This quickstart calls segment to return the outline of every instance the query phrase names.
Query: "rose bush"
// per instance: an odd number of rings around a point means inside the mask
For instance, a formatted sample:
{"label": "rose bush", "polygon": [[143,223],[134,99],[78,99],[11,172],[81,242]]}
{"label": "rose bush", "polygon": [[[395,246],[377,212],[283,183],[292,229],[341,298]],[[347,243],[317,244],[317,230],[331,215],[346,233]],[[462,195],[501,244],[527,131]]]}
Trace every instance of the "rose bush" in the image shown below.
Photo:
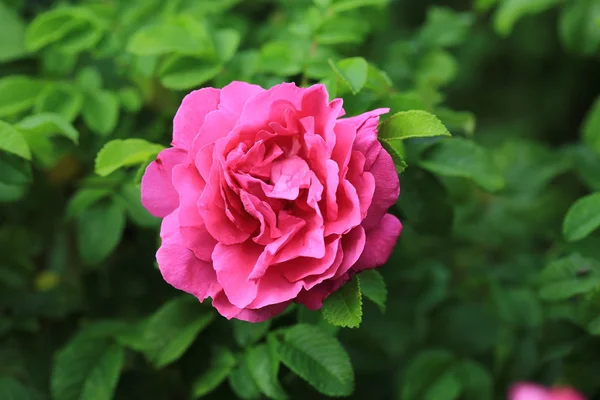
{"label": "rose bush", "polygon": [[263,321],[281,312],[293,301],[312,309],[319,309],[327,296],[338,289],[355,273],[382,265],[389,257],[402,228],[400,221],[386,211],[399,197],[399,182],[393,160],[376,139],[379,116],[389,109],[379,109],[345,119],[341,98],[329,102],[327,90],[322,84],[302,89],[291,83],[283,83],[266,90],[258,86],[241,82],[234,82],[221,89],[206,88],[194,91],[185,97],[174,119],[172,148],[165,149],[147,168],[142,180],[142,203],[155,216],[164,218],[161,228],[162,244],[157,253],[159,268],[165,280],[176,288],[192,294],[201,301],[211,296],[213,305],[223,316],[254,322]]}

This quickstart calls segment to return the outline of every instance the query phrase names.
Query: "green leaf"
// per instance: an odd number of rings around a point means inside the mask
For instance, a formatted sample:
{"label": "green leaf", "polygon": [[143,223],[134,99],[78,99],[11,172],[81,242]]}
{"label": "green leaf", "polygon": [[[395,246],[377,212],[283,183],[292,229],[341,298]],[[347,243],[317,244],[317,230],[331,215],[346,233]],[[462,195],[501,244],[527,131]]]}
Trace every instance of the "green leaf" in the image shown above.
{"label": "green leaf", "polygon": [[299,74],[302,70],[303,65],[305,61],[302,49],[299,44],[289,41],[275,41],[267,43],[260,48],[260,64],[263,71],[282,76],[291,76]]}
{"label": "green leaf", "polygon": [[540,13],[558,4],[561,0],[503,0],[494,15],[494,26],[497,33],[502,36],[508,36],[511,32],[516,22],[520,19],[529,14],[535,14]]}
{"label": "green leaf", "polygon": [[504,179],[499,169],[485,149],[473,142],[465,139],[456,138],[439,141],[432,149],[426,151],[425,157],[420,162],[421,167],[436,174],[447,176],[470,178],[483,189],[492,192],[502,189],[504,185]]}
{"label": "green leaf", "polygon": [[[456,358],[450,353],[444,350],[426,350],[417,355],[409,364],[404,375],[401,398],[404,400],[412,400],[423,399],[429,388],[437,381],[442,378],[441,386],[452,392],[456,390],[456,381],[443,377],[450,369]],[[434,399],[430,396],[430,400]]]}
{"label": "green leaf", "polygon": [[92,266],[98,264],[103,261],[112,253],[119,243],[125,226],[125,210],[121,203],[112,199],[93,203],[79,214],[77,221],[77,234],[79,252],[84,264]]}
{"label": "green leaf", "polygon": [[24,56],[27,52],[24,41],[25,29],[25,25],[19,15],[2,3],[0,1],[0,26],[2,26],[3,38],[0,42],[0,62],[6,62],[18,59]]}
{"label": "green leaf", "polygon": [[448,371],[442,375],[436,380],[434,381],[424,394],[423,399],[428,400],[453,400],[457,399],[461,391],[461,384],[457,377],[454,375],[453,371]]}
{"label": "green leaf", "polygon": [[84,97],[79,91],[72,86],[67,84],[54,84],[46,87],[38,96],[34,107],[35,114],[44,113],[51,113],[58,114],[71,123],[78,116],[83,106]]}
{"label": "green leaf", "polygon": [[303,324],[298,324],[284,331],[283,338],[278,344],[277,349],[280,359],[288,368],[305,380],[323,394],[329,396],[347,396],[352,393],[354,385],[354,373],[347,353],[338,341],[315,326]]}
{"label": "green leaf", "polygon": [[420,59],[416,75],[416,80],[420,86],[431,87],[436,88],[448,84],[454,79],[457,74],[458,69],[458,65],[456,60],[452,54],[444,50],[436,49],[427,53]]}
{"label": "green leaf", "polygon": [[27,142],[21,132],[20,132],[11,125],[3,121],[0,121],[0,150],[2,150],[19,156],[27,160],[31,160],[31,152],[27,143]]}
{"label": "green leaf", "polygon": [[130,184],[125,184],[121,189],[118,195],[124,202],[129,217],[138,225],[146,227],[150,227],[157,226],[160,222],[160,220],[149,213],[146,208],[142,205],[141,200],[140,188],[138,185]]}
{"label": "green leaf", "polygon": [[55,135],[59,135],[67,138],[76,144],[78,143],[79,133],[70,123],[61,116],[57,114],[47,113],[42,113],[26,117],[15,126],[24,134],[26,138],[32,136],[40,136],[51,137]]}
{"label": "green leaf", "polygon": [[600,97],[598,97],[591,108],[588,112],[582,125],[582,136],[585,143],[598,154],[600,154]]}
{"label": "green leaf", "polygon": [[73,52],[77,52],[91,48],[96,45],[102,36],[103,23],[91,11],[83,7],[59,7],[40,14],[35,18],[27,28],[25,39],[27,48],[32,51],[36,51],[53,43],[60,43],[62,51]]}
{"label": "green leaf", "polygon": [[465,400],[492,400],[494,397],[493,379],[488,370],[478,363],[468,360],[462,360],[453,366],[453,372],[455,376],[459,381],[462,388],[461,398]]}
{"label": "green leaf", "polygon": [[385,311],[385,307],[387,296],[387,290],[384,279],[378,271],[374,270],[365,270],[358,275],[360,289],[362,294],[379,306],[382,311]]}
{"label": "green leaf", "polygon": [[351,58],[346,58],[335,63],[330,60],[329,62],[333,70],[339,79],[346,84],[353,94],[357,94],[367,82],[368,68],[368,63],[362,57],[355,57]]}
{"label": "green leaf", "polygon": [[358,279],[353,279],[338,290],[327,297],[323,304],[322,311],[324,318],[330,323],[335,326],[355,328],[359,326],[362,320],[362,296]]}
{"label": "green leaf", "polygon": [[32,179],[32,174],[30,162],[16,155],[6,153],[0,157],[0,203],[16,201],[22,197],[27,190]]}
{"label": "green leaf", "polygon": [[372,64],[368,63],[367,80],[364,86],[380,94],[385,94],[392,88],[393,84],[387,74]]}
{"label": "green leaf", "polygon": [[212,41],[205,23],[196,19],[189,15],[183,15],[162,21],[158,24],[148,25],[137,31],[129,40],[127,44],[127,51],[133,54],[142,56],[153,55],[159,55],[173,52],[190,55],[205,55],[214,53]]}
{"label": "green leaf", "polygon": [[569,209],[565,217],[563,225],[563,236],[569,241],[577,241],[589,236],[592,232],[600,227],[600,191],[583,197],[577,200]]}
{"label": "green leaf", "polygon": [[125,87],[127,88],[120,89],[118,93],[119,100],[121,104],[128,112],[135,113],[139,112],[143,105],[143,99],[141,94],[135,88],[131,87]]}
{"label": "green leaf", "polygon": [[597,290],[600,286],[600,263],[593,259],[581,257],[578,253],[563,258],[555,260],[548,264],[541,273],[539,295],[543,300],[552,301],[560,301],[568,299],[576,295],[582,294]]}
{"label": "green leaf", "polygon": [[246,347],[256,342],[266,335],[269,329],[270,325],[270,320],[265,321],[260,323],[252,323],[235,319],[231,321],[233,328],[233,332],[234,338],[239,346]]}
{"label": "green leaf", "polygon": [[151,143],[142,139],[132,138],[134,139],[116,139],[109,142],[101,149],[97,155],[95,162],[95,173],[101,176],[106,176],[121,168],[140,164],[157,155],[164,147],[160,145]]}
{"label": "green leaf", "polygon": [[262,344],[248,349],[245,359],[249,372],[260,391],[265,394],[268,398],[277,400],[282,399],[286,399],[287,395],[279,383],[277,377],[279,360],[275,359],[269,348],[266,344]]}
{"label": "green leaf", "polygon": [[82,212],[98,201],[109,196],[112,192],[108,189],[96,188],[82,188],[77,191],[70,200],[67,206],[66,213],[66,218],[71,218],[80,216]]}
{"label": "green leaf", "polygon": [[98,90],[86,93],[83,108],[83,118],[87,126],[94,132],[100,135],[105,136],[109,135],[115,128],[118,122],[119,108],[119,101],[115,94],[111,92]]}
{"label": "green leaf", "polygon": [[60,400],[111,400],[124,363],[124,348],[105,339],[91,337],[86,335],[79,335],[59,351],[55,359],[51,380],[51,388],[53,399]]}
{"label": "green leaf", "polygon": [[169,89],[178,90],[184,90],[199,87],[219,74],[222,68],[220,64],[210,62],[194,57],[175,54],[165,59],[159,70],[159,75],[161,84]]}
{"label": "green leaf", "polygon": [[102,77],[97,69],[94,67],[87,66],[80,69],[77,74],[76,79],[77,84],[82,90],[91,91],[97,91],[101,89],[103,84]]}
{"label": "green leaf", "polygon": [[580,0],[566,3],[560,15],[559,28],[560,38],[564,46],[571,50],[582,54],[591,55],[598,51],[600,43],[600,27],[596,23],[600,15],[600,3],[595,0]]}
{"label": "green leaf", "polygon": [[219,347],[215,352],[212,358],[210,367],[197,379],[193,382],[192,397],[196,399],[206,395],[214,390],[224,382],[233,370],[237,363],[235,358],[231,351],[225,348]]}
{"label": "green leaf", "polygon": [[329,8],[328,11],[332,13],[338,13],[345,12],[357,9],[363,7],[367,7],[371,6],[378,7],[383,7],[389,4],[390,0],[339,0],[334,2]]}
{"label": "green leaf", "polygon": [[451,47],[461,44],[467,37],[470,28],[474,20],[473,15],[466,13],[459,13],[450,8],[435,6],[431,6],[428,10],[426,23],[421,30],[420,35],[421,42],[431,47]]}
{"label": "green leaf", "polygon": [[43,398],[37,391],[24,385],[16,379],[8,376],[0,376],[0,398],[3,400],[42,400]]}
{"label": "green leaf", "polygon": [[152,315],[145,326],[144,335],[145,348],[143,353],[156,368],[161,368],[172,363],[181,357],[193,342],[199,333],[209,325],[214,318],[215,314],[200,305],[197,299],[191,296],[183,296],[168,302]]}
{"label": "green leaf", "polygon": [[0,79],[0,118],[14,115],[27,110],[32,107],[39,93],[43,87],[41,83],[29,77],[23,76],[8,76]]}
{"label": "green leaf", "polygon": [[411,111],[399,112],[390,117],[382,124],[380,138],[386,141],[401,140],[409,138],[423,137],[452,136],[447,129],[437,117],[425,111],[419,110],[413,110]]}
{"label": "green leaf", "polygon": [[261,393],[250,373],[250,371],[246,362],[241,362],[231,373],[229,376],[229,384],[232,390],[239,399],[248,400],[255,400],[261,398]]}
{"label": "green leaf", "polygon": [[475,133],[476,120],[475,116],[472,112],[467,112],[455,111],[444,107],[435,109],[435,114],[442,122],[446,126],[451,130],[456,130],[463,131],[467,136],[471,136]]}
{"label": "green leaf", "polygon": [[220,62],[224,63],[232,59],[236,52],[239,46],[241,39],[240,33],[234,29],[220,29],[215,35],[215,47],[217,54],[217,58]]}

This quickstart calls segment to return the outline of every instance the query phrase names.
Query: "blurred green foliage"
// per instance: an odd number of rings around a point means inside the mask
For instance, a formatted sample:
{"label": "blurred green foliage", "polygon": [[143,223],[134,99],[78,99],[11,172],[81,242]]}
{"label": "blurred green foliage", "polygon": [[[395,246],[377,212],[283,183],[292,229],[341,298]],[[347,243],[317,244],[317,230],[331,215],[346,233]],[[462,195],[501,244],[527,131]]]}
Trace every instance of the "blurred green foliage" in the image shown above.
{"label": "blurred green foliage", "polygon": [[[502,399],[509,384],[524,379],[575,386],[592,399],[600,399],[600,230],[600,0],[95,0],[0,0],[0,399],[188,399],[193,398],[298,399],[334,396],[401,400]],[[184,94],[196,87],[225,85],[238,79],[268,87],[284,81],[326,84],[332,96],[342,97],[349,116],[377,107],[390,107],[392,116],[382,125],[381,141],[395,158],[403,192],[393,211],[404,221],[404,232],[390,261],[377,272],[362,274],[329,300],[322,314],[297,307],[269,322],[254,325],[218,317],[208,304],[201,305],[163,282],[155,266],[159,221],[148,214],[139,201],[139,180],[145,166],[170,140],[172,118]],[[336,300],[351,304],[342,310]]]}

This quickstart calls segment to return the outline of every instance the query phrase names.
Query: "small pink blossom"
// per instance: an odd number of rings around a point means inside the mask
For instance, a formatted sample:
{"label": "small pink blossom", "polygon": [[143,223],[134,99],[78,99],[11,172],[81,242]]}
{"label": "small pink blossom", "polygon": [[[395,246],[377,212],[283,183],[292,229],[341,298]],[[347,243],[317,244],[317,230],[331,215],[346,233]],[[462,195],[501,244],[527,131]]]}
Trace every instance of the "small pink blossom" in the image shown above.
{"label": "small pink blossom", "polygon": [[509,400],[586,400],[585,397],[573,389],[566,387],[562,387],[546,388],[546,387],[531,383],[519,383],[512,387],[509,393]]}
{"label": "small pink blossom", "polygon": [[213,306],[225,317],[257,322],[265,320],[283,311],[293,301],[312,309],[318,309],[329,294],[338,289],[356,272],[380,266],[388,260],[402,228],[401,222],[387,211],[399,196],[399,181],[392,159],[377,140],[378,117],[389,109],[379,109],[351,118],[343,118],[342,99],[330,101],[324,85],[301,88],[287,82],[268,89],[242,82],[233,82],[222,89],[206,88],[194,91],[185,97],[174,119],[172,147],[162,151],[148,167],[142,180],[142,203],[153,215],[163,218],[161,229],[162,244],[156,255],[163,278],[176,288],[194,295],[201,301],[211,296]]}

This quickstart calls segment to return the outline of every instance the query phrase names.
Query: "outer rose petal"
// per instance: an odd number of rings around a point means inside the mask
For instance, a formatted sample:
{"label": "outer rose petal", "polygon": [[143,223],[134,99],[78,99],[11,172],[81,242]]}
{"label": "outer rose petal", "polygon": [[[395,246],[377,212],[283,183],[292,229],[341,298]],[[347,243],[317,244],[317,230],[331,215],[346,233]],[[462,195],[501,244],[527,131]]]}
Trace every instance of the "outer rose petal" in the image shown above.
{"label": "outer rose petal", "polygon": [[272,305],[257,309],[241,309],[236,307],[230,303],[226,295],[221,290],[213,299],[213,305],[219,313],[228,319],[234,318],[254,323],[262,322],[271,318],[281,313],[286,309],[290,302]]}
{"label": "outer rose petal", "polygon": [[178,164],[184,162],[188,153],[184,150],[176,148],[169,148],[164,150],[157,156],[156,160],[149,164],[142,178],[141,187],[141,201],[145,208],[154,216],[164,218],[174,210],[179,205],[179,196],[172,183],[172,169]]}
{"label": "outer rose petal", "polygon": [[238,81],[233,81],[221,90],[221,97],[219,107],[219,109],[227,112],[238,118],[242,111],[244,106],[249,99],[266,90],[256,85]]}
{"label": "outer rose petal", "polygon": [[249,127],[264,126],[269,119],[271,111],[271,106],[278,100],[285,100],[291,102],[294,107],[300,109],[303,96],[307,89],[297,87],[294,83],[282,83],[256,95],[246,103],[240,116],[240,124]]}
{"label": "outer rose petal", "polygon": [[384,264],[390,257],[402,229],[402,225],[398,218],[390,214],[385,214],[378,226],[366,231],[366,242],[364,250],[357,262],[353,267],[353,270],[358,271],[375,268]]}
{"label": "outer rose petal", "polygon": [[204,88],[202,89],[193,91],[185,96],[174,118],[173,127],[173,140],[171,145],[188,150],[192,143],[204,121],[206,115],[210,112],[216,110],[219,103],[220,90],[212,88]]}
{"label": "outer rose petal", "polygon": [[229,301],[236,307],[243,308],[247,306],[256,298],[258,285],[256,281],[252,281],[248,278],[261,253],[262,248],[250,241],[238,244],[226,245],[219,243],[216,245],[212,255],[214,268],[218,281],[221,285]]}
{"label": "outer rose petal", "polygon": [[210,296],[214,296],[220,288],[217,282],[215,273],[210,263],[202,261],[195,257],[194,253],[188,249],[182,236],[180,235],[179,230],[177,210],[163,219],[161,230],[162,243],[156,255],[160,271],[164,279],[170,284],[176,288],[194,295],[201,301]]}
{"label": "outer rose petal", "polygon": [[387,211],[398,199],[400,191],[400,187],[398,175],[395,169],[394,163],[390,155],[378,143],[376,144],[380,149],[379,153],[369,171],[373,176],[375,180],[375,189],[370,207],[365,218],[362,223],[366,230],[376,227]]}
{"label": "outer rose petal", "polygon": [[583,396],[571,388],[560,387],[554,388],[546,388],[540,385],[529,383],[520,383],[513,386],[509,392],[509,400],[586,400]]}

